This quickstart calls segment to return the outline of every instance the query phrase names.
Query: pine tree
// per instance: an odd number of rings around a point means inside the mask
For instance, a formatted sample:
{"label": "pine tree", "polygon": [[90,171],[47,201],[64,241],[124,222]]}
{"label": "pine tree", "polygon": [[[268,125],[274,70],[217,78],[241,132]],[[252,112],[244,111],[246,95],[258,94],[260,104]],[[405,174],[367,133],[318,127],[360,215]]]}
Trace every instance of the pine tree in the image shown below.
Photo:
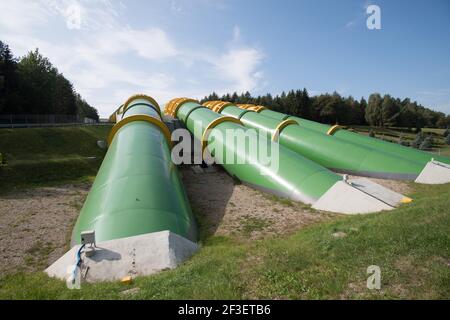
{"label": "pine tree", "polygon": [[370,95],[368,103],[365,114],[365,118],[369,125],[374,126],[382,126],[382,122],[381,109],[382,99],[380,94],[376,93]]}

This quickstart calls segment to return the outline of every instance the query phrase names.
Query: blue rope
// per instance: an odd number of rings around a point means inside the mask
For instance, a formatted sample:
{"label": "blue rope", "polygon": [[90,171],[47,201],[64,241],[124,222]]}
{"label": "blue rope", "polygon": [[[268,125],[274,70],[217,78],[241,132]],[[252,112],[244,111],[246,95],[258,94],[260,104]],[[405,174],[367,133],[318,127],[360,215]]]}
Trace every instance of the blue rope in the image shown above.
{"label": "blue rope", "polygon": [[82,244],[77,252],[77,258],[76,262],[74,266],[72,277],[73,276],[72,282],[73,281],[74,283],[76,276],[76,272],[77,268],[81,263],[81,253],[82,249],[86,246],[85,245],[84,243],[83,246]]}

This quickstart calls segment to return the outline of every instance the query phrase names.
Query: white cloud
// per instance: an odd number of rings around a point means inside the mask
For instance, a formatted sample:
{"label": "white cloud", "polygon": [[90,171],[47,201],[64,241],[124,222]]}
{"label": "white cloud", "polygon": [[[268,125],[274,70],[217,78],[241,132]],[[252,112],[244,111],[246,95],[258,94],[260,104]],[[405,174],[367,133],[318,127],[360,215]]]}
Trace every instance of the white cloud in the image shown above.
{"label": "white cloud", "polygon": [[2,0],[0,3],[0,30],[7,31],[13,31],[19,34],[28,31],[37,25],[44,25],[50,13],[47,7],[41,5],[41,3],[33,1],[6,1]]}
{"label": "white cloud", "polygon": [[[150,94],[162,104],[177,96],[189,96],[195,98],[200,98],[213,91],[223,93],[235,91],[240,92],[257,89],[263,83],[261,65],[264,56],[261,50],[241,44],[241,29],[236,25],[232,30],[232,38],[230,42],[224,42],[228,48],[216,48],[207,46],[200,49],[194,44],[177,49],[172,38],[163,28],[149,24],[145,27],[135,28],[121,22],[121,15],[116,7],[106,0],[96,2],[83,0],[72,0],[8,1],[0,0],[0,38],[8,43],[16,55],[23,55],[28,51],[38,47],[67,78],[74,83],[75,89],[91,104],[99,109],[101,116],[107,116],[130,95],[140,92]],[[71,6],[80,6],[81,24],[78,30],[67,30],[67,9]],[[49,27],[59,29],[64,35],[64,41],[57,37],[53,37],[52,31],[48,31]],[[125,6],[119,4],[121,11]]]}
{"label": "white cloud", "polygon": [[144,30],[128,30],[119,32],[114,38],[115,41],[119,40],[119,44],[129,48],[137,52],[139,56],[148,59],[158,59],[176,56],[177,52],[175,48],[164,31],[157,28],[151,28]]}
{"label": "white cloud", "polygon": [[250,91],[256,89],[260,79],[262,78],[262,72],[258,70],[258,68],[263,58],[263,54],[258,50],[254,48],[243,48],[239,49],[232,49],[228,52],[220,57],[215,63],[215,66],[219,75],[224,79],[232,83],[232,87],[228,91],[239,91],[237,92]]}

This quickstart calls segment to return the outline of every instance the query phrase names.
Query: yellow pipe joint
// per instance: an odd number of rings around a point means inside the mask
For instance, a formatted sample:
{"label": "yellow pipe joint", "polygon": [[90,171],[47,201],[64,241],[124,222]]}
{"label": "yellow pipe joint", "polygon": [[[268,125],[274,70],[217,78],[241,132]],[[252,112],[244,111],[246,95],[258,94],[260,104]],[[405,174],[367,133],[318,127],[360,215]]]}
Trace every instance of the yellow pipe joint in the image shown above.
{"label": "yellow pipe joint", "polygon": [[160,116],[161,116],[161,110],[159,104],[150,96],[143,94],[137,94],[135,95],[134,95],[129,98],[128,99],[120,109],[119,107],[119,113],[123,114],[129,107],[134,100],[141,99],[146,100],[156,108]]}
{"label": "yellow pipe joint", "polygon": [[165,137],[170,148],[172,147],[171,135],[169,130],[165,124],[159,119],[152,117],[148,115],[133,115],[123,119],[113,126],[108,136],[108,145],[112,145],[111,144],[117,132],[125,125],[134,121],[145,121],[154,125],[158,127],[161,131]]}
{"label": "yellow pipe joint", "polygon": [[208,141],[207,141],[211,130],[219,124],[227,121],[242,125],[243,125],[241,121],[238,119],[231,117],[227,116],[223,116],[214,120],[209,124],[208,125],[203,133],[201,142],[201,146],[202,154],[207,146]]}
{"label": "yellow pipe joint", "polygon": [[233,105],[232,103],[223,101],[210,101],[206,102],[202,105],[210,109],[215,112],[220,113],[225,107]]}
{"label": "yellow pipe joint", "polygon": [[282,130],[288,126],[293,124],[298,125],[298,122],[294,121],[296,120],[289,119],[287,120],[285,120],[279,123],[275,129],[275,130],[272,136],[272,141],[277,142],[281,133]]}
{"label": "yellow pipe joint", "polygon": [[333,126],[327,131],[327,135],[334,135],[334,133],[341,129],[343,129],[346,127],[344,126],[339,125],[335,125]]}
{"label": "yellow pipe joint", "polygon": [[170,100],[167,104],[165,110],[165,114],[173,117],[176,118],[178,110],[184,103],[191,102],[199,103],[198,101],[193,99],[187,98],[177,98]]}

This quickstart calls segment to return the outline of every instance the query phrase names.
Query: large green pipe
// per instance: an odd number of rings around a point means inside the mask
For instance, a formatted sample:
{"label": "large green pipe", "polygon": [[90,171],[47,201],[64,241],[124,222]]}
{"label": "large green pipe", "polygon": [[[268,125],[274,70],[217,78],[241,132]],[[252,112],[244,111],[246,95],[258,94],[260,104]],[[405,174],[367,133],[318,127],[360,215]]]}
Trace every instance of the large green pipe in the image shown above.
{"label": "large green pipe", "polygon": [[196,241],[196,229],[194,219],[183,187],[177,169],[171,160],[170,143],[170,133],[162,122],[158,104],[150,97],[142,95],[137,95],[130,98],[124,105],[122,113],[116,113],[118,121],[110,133],[108,150],[74,228],[72,239],[72,244],[80,244],[80,232],[88,230],[95,230],[97,242],[127,237],[159,231],[168,230],[193,241]]}
{"label": "large green pipe", "polygon": [[[403,146],[399,144],[392,143],[345,130],[341,128],[337,128],[332,135],[335,137],[349,142],[358,144],[378,150],[382,152],[389,153],[402,158],[419,163],[424,166],[432,159],[448,164],[450,164],[450,159],[442,156],[425,152],[408,147]],[[266,109],[263,109],[260,113],[265,116],[280,120],[292,119],[298,122],[300,126],[325,134],[329,133],[333,126],[331,126],[298,117],[292,116]]]}
{"label": "large green pipe", "polygon": [[[237,148],[235,144],[231,145],[221,138],[226,136],[226,130],[241,130],[244,134],[248,130],[241,124],[229,117],[224,118],[219,114],[210,110],[192,99],[180,98],[173,100],[167,104],[165,112],[170,115],[179,118],[194,135],[198,140],[203,140],[205,133],[209,128],[211,133],[204,139],[207,144],[214,143],[217,150],[222,150],[224,157],[222,165],[229,174],[236,177],[244,183],[265,191],[295,200],[311,204],[316,201],[337,182],[343,179],[340,176],[313,162],[289,150],[279,146],[279,165],[277,169],[261,164],[257,154],[252,153],[247,144],[243,150]],[[266,143],[268,148],[277,147],[271,140],[262,135],[257,137],[259,142]],[[234,161],[227,162],[227,153]],[[221,118],[226,121],[217,120]]]}
{"label": "large green pipe", "polygon": [[240,120],[248,127],[256,129],[266,133],[275,138],[282,145],[334,171],[387,179],[416,179],[424,167],[421,163],[412,161],[368,147],[355,144],[323,134],[299,125],[296,121],[289,119],[285,120],[268,117],[249,108],[243,109],[234,104],[216,101],[203,104],[218,111],[225,116],[230,116]]}

